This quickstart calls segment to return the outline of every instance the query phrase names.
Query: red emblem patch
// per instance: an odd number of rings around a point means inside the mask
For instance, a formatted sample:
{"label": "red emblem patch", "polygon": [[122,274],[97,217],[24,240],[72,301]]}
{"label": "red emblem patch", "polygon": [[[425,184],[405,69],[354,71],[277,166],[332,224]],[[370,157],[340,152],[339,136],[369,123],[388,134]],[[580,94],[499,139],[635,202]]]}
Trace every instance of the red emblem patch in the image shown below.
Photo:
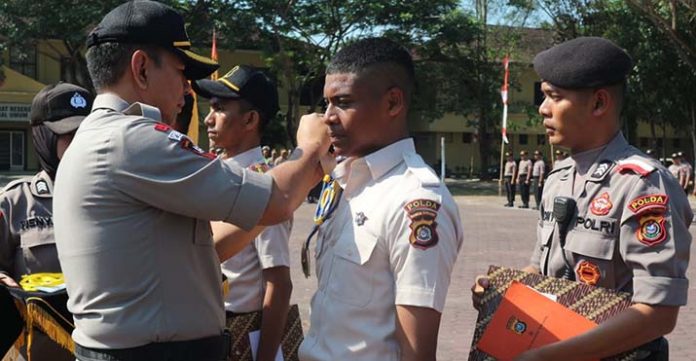
{"label": "red emblem patch", "polygon": [[576,271],[578,281],[582,282],[589,285],[596,285],[599,281],[601,277],[601,271],[599,267],[595,264],[588,261],[584,260],[577,266]]}
{"label": "red emblem patch", "polygon": [[607,215],[613,206],[612,202],[610,200],[608,192],[606,192],[594,199],[593,199],[590,205],[590,211],[595,215],[602,216]]}
{"label": "red emblem patch", "polygon": [[634,199],[629,202],[628,209],[637,214],[641,214],[649,212],[652,213],[663,213],[666,209],[666,205],[668,201],[669,197],[664,194],[653,194],[639,197]]}
{"label": "red emblem patch", "polygon": [[665,227],[665,220],[663,216],[659,215],[645,215],[639,221],[639,227],[636,233],[638,240],[642,243],[648,246],[653,246],[661,243],[666,239],[667,233]]}
{"label": "red emblem patch", "polygon": [[172,128],[168,125],[164,123],[157,123],[154,128],[155,128],[155,130],[163,132],[167,132],[171,130]]}
{"label": "red emblem patch", "polygon": [[411,231],[409,238],[409,242],[415,247],[422,249],[426,249],[436,245],[439,239],[436,229],[437,223],[435,221],[440,205],[438,202],[427,199],[419,199],[410,202],[403,207],[411,221],[410,227]]}

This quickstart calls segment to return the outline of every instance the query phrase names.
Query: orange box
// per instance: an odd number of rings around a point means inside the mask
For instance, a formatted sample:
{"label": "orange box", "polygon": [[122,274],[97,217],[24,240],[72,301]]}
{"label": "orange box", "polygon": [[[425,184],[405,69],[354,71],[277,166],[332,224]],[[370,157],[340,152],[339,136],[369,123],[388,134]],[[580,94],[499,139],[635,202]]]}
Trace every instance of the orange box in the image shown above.
{"label": "orange box", "polygon": [[597,326],[595,323],[560,304],[548,298],[531,288],[514,280],[503,297],[497,309],[477,345],[478,349],[502,361],[512,360],[518,355],[525,351],[575,336],[585,332]]}

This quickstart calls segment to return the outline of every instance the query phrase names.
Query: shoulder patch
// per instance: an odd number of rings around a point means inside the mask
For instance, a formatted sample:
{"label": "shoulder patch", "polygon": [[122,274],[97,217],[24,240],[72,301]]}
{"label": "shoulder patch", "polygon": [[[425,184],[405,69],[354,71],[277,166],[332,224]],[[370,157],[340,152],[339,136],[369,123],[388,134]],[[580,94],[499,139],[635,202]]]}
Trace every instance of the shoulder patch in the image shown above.
{"label": "shoulder patch", "polygon": [[643,160],[637,159],[620,160],[616,169],[617,172],[622,174],[625,173],[630,172],[641,175],[641,177],[645,177],[654,171],[657,168]]}
{"label": "shoulder patch", "polygon": [[638,197],[630,201],[627,207],[631,211],[636,214],[651,213],[664,213],[666,209],[666,205],[669,199],[669,197],[665,194],[652,194]]}
{"label": "shoulder patch", "polygon": [[266,173],[269,169],[270,171],[270,167],[267,163],[263,162],[258,162],[260,163],[256,163],[249,166],[248,169],[259,173]]}
{"label": "shoulder patch", "polygon": [[404,153],[404,159],[408,168],[420,181],[423,186],[428,187],[434,187],[440,185],[440,179],[429,166],[427,166],[420,156],[414,153]]}
{"label": "shoulder patch", "polygon": [[404,209],[411,221],[410,225],[411,233],[409,237],[409,241],[413,247],[425,250],[436,245],[439,239],[437,231],[437,223],[435,221],[441,204],[431,199],[417,199],[405,204]]}
{"label": "shoulder patch", "polygon": [[646,215],[640,218],[639,222],[639,226],[636,232],[637,239],[645,245],[651,247],[666,241],[667,232],[665,228],[665,220],[663,216],[650,214],[651,215]]}
{"label": "shoulder patch", "polygon": [[206,158],[212,160],[217,157],[215,154],[205,151],[194,143],[190,138],[184,134],[174,129],[170,126],[164,123],[158,122],[160,123],[155,124],[154,129],[167,134],[167,138],[180,144],[181,148],[189,151],[195,154]]}

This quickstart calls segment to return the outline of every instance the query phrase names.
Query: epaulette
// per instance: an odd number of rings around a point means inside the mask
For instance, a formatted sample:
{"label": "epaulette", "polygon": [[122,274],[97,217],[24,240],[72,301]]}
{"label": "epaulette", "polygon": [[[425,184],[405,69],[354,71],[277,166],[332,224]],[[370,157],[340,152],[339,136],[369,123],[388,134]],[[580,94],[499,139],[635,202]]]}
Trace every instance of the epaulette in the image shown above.
{"label": "epaulette", "polygon": [[159,121],[161,118],[160,112],[158,108],[145,104],[137,102],[131,104],[128,108],[123,111],[123,114],[128,115],[138,116],[142,116],[150,119]]}
{"label": "epaulette", "polygon": [[656,167],[652,165],[647,162],[640,159],[627,159],[619,161],[617,164],[616,171],[621,174],[631,172],[637,174],[639,174],[642,178],[648,175],[657,169]]}
{"label": "epaulette", "polygon": [[31,183],[33,178],[29,177],[24,177],[26,178],[22,178],[14,180],[5,185],[0,192],[0,194],[10,190],[18,185],[22,184],[23,183]]}
{"label": "epaulette", "polygon": [[415,153],[404,153],[404,159],[408,168],[420,181],[423,186],[428,187],[434,187],[441,185],[440,180],[430,167],[429,167],[423,162],[421,157]]}
{"label": "epaulette", "polygon": [[553,170],[552,168],[547,175],[547,177],[554,173],[558,172],[558,171],[566,169],[573,165],[571,157],[558,161],[554,164]]}

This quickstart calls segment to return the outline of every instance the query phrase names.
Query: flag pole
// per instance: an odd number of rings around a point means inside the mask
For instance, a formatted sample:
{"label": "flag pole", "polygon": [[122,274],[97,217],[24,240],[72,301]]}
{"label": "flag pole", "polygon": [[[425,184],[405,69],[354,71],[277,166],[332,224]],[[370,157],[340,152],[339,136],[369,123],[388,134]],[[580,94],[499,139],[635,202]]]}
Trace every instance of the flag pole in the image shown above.
{"label": "flag pole", "polygon": [[509,74],[509,56],[506,55],[503,60],[504,70],[504,80],[503,85],[501,88],[501,95],[503,103],[503,114],[501,131],[502,133],[500,156],[499,184],[498,191],[499,196],[503,195],[502,194],[502,190],[504,163],[503,165],[504,158],[504,154],[505,144],[509,143],[507,136],[507,128],[508,106]]}

